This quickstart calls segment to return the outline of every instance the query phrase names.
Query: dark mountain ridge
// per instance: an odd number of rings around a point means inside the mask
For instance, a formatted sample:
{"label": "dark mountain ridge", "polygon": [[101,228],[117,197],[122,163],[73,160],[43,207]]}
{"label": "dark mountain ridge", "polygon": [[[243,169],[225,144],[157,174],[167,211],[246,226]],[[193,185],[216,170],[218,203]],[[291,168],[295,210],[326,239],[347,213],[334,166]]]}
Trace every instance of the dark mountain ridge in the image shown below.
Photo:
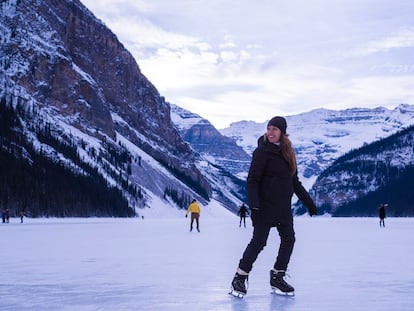
{"label": "dark mountain ridge", "polygon": [[376,216],[378,206],[382,203],[389,203],[388,216],[414,216],[414,195],[412,191],[412,178],[414,178],[414,126],[410,126],[390,136],[349,152],[334,161],[332,165],[321,173],[310,191],[315,198],[317,204],[322,212],[329,213],[334,216]]}

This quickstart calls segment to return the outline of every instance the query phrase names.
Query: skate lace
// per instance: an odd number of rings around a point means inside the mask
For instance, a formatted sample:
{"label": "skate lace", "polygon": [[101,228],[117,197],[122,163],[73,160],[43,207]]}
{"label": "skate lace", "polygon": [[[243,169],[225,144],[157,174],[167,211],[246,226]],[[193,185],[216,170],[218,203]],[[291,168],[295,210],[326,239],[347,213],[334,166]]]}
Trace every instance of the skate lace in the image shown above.
{"label": "skate lace", "polygon": [[[282,279],[286,278],[284,277],[291,278],[290,274],[286,271],[284,271],[284,276],[283,274]],[[274,275],[274,278],[276,276],[277,272],[277,270]]]}
{"label": "skate lace", "polygon": [[284,286],[290,286],[285,280],[285,278],[291,278],[290,274],[289,274],[285,271],[283,276],[279,276],[279,279],[276,274],[276,272],[272,277],[272,279],[278,283]]}
{"label": "skate lace", "polygon": [[244,277],[246,278],[242,277],[244,278],[239,278],[238,281],[240,285],[244,285],[245,289],[247,290],[249,286],[247,285],[249,285],[248,280],[248,276]]}
{"label": "skate lace", "polygon": [[290,278],[290,275],[285,272],[284,276],[283,276],[277,280],[277,284],[278,283],[280,287],[279,288],[283,291],[287,291],[293,289],[293,288],[290,284],[286,282],[285,277]]}
{"label": "skate lace", "polygon": [[286,281],[285,279],[287,279],[285,278],[289,279],[291,278],[290,273],[289,275],[286,271],[283,277],[282,275],[282,278],[280,279],[281,283],[285,286],[290,286]]}

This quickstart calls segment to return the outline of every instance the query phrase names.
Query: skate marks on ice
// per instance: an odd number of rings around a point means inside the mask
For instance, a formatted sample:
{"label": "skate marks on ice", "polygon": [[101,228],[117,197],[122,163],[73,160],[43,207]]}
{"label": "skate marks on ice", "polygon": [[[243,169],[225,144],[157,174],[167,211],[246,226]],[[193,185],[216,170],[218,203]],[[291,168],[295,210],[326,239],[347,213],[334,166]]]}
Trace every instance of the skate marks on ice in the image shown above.
{"label": "skate marks on ice", "polygon": [[[1,252],[0,311],[52,310],[107,311],[117,310],[208,311],[250,311],[254,310],[303,311],[311,310],[330,311],[387,311],[391,310],[412,311],[414,304],[414,279],[412,273],[414,269],[414,222],[413,218],[401,219],[389,218],[386,229],[379,229],[376,218],[342,219],[338,218],[294,219],[297,241],[290,266],[291,282],[295,289],[295,298],[272,295],[269,283],[269,269],[275,260],[275,248],[270,245],[279,244],[276,230],[271,233],[268,245],[259,256],[249,280],[249,289],[242,300],[228,295],[238,260],[251,236],[251,228],[241,231],[236,218],[224,219],[203,219],[203,234],[188,234],[188,222],[184,219],[151,219],[147,216],[144,221],[139,219],[29,219],[23,223],[0,226],[0,234],[8,251]],[[12,241],[24,241],[24,247],[20,244]]]}
{"label": "skate marks on ice", "polygon": [[[136,300],[131,297],[136,297],[136,293],[148,291],[148,287],[137,287],[125,286],[124,284],[115,282],[107,283],[99,283],[95,282],[92,284],[86,282],[82,284],[78,282],[74,283],[68,282],[41,282],[33,283],[28,281],[14,284],[4,283],[0,283],[0,296],[2,299],[0,310],[8,311],[43,310],[41,311],[75,310],[83,311],[96,310],[139,310],[145,300]],[[12,293],[23,293],[18,295]]]}

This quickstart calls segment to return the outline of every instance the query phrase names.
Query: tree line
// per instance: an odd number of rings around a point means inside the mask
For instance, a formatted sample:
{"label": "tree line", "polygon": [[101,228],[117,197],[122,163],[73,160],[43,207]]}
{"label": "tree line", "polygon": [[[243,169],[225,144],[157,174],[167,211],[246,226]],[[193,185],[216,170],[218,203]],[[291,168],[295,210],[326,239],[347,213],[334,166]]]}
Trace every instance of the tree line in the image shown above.
{"label": "tree line", "polygon": [[[51,157],[49,152],[43,149],[37,150],[25,135],[21,116],[24,110],[20,104],[14,106],[3,97],[0,102],[0,209],[9,209],[11,215],[17,215],[21,210],[31,217],[77,217],[100,216],[131,217],[136,214],[119,188],[110,185],[95,167],[81,160],[77,151],[76,145],[67,142],[53,135],[48,124],[42,125],[38,124],[35,133],[39,141],[50,146],[57,152],[61,153],[75,164],[73,168],[62,160],[57,160]],[[143,196],[139,190],[126,183],[126,187],[138,197]]]}

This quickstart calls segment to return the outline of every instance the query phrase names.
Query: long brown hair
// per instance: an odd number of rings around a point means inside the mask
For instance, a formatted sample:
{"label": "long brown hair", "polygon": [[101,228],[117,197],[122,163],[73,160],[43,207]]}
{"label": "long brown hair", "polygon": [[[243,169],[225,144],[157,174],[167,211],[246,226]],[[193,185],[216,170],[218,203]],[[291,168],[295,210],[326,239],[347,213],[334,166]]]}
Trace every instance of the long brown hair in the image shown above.
{"label": "long brown hair", "polygon": [[[288,134],[285,134],[281,133],[280,142],[279,140],[282,156],[288,163],[291,169],[293,176],[296,172],[297,168],[296,159],[296,155],[294,149],[290,140],[288,137]],[[264,141],[268,141],[267,133],[263,134]]]}
{"label": "long brown hair", "polygon": [[280,144],[281,152],[283,157],[288,163],[291,169],[293,176],[296,172],[297,168],[296,159],[296,155],[294,149],[290,140],[287,134],[285,134],[281,133]]}

